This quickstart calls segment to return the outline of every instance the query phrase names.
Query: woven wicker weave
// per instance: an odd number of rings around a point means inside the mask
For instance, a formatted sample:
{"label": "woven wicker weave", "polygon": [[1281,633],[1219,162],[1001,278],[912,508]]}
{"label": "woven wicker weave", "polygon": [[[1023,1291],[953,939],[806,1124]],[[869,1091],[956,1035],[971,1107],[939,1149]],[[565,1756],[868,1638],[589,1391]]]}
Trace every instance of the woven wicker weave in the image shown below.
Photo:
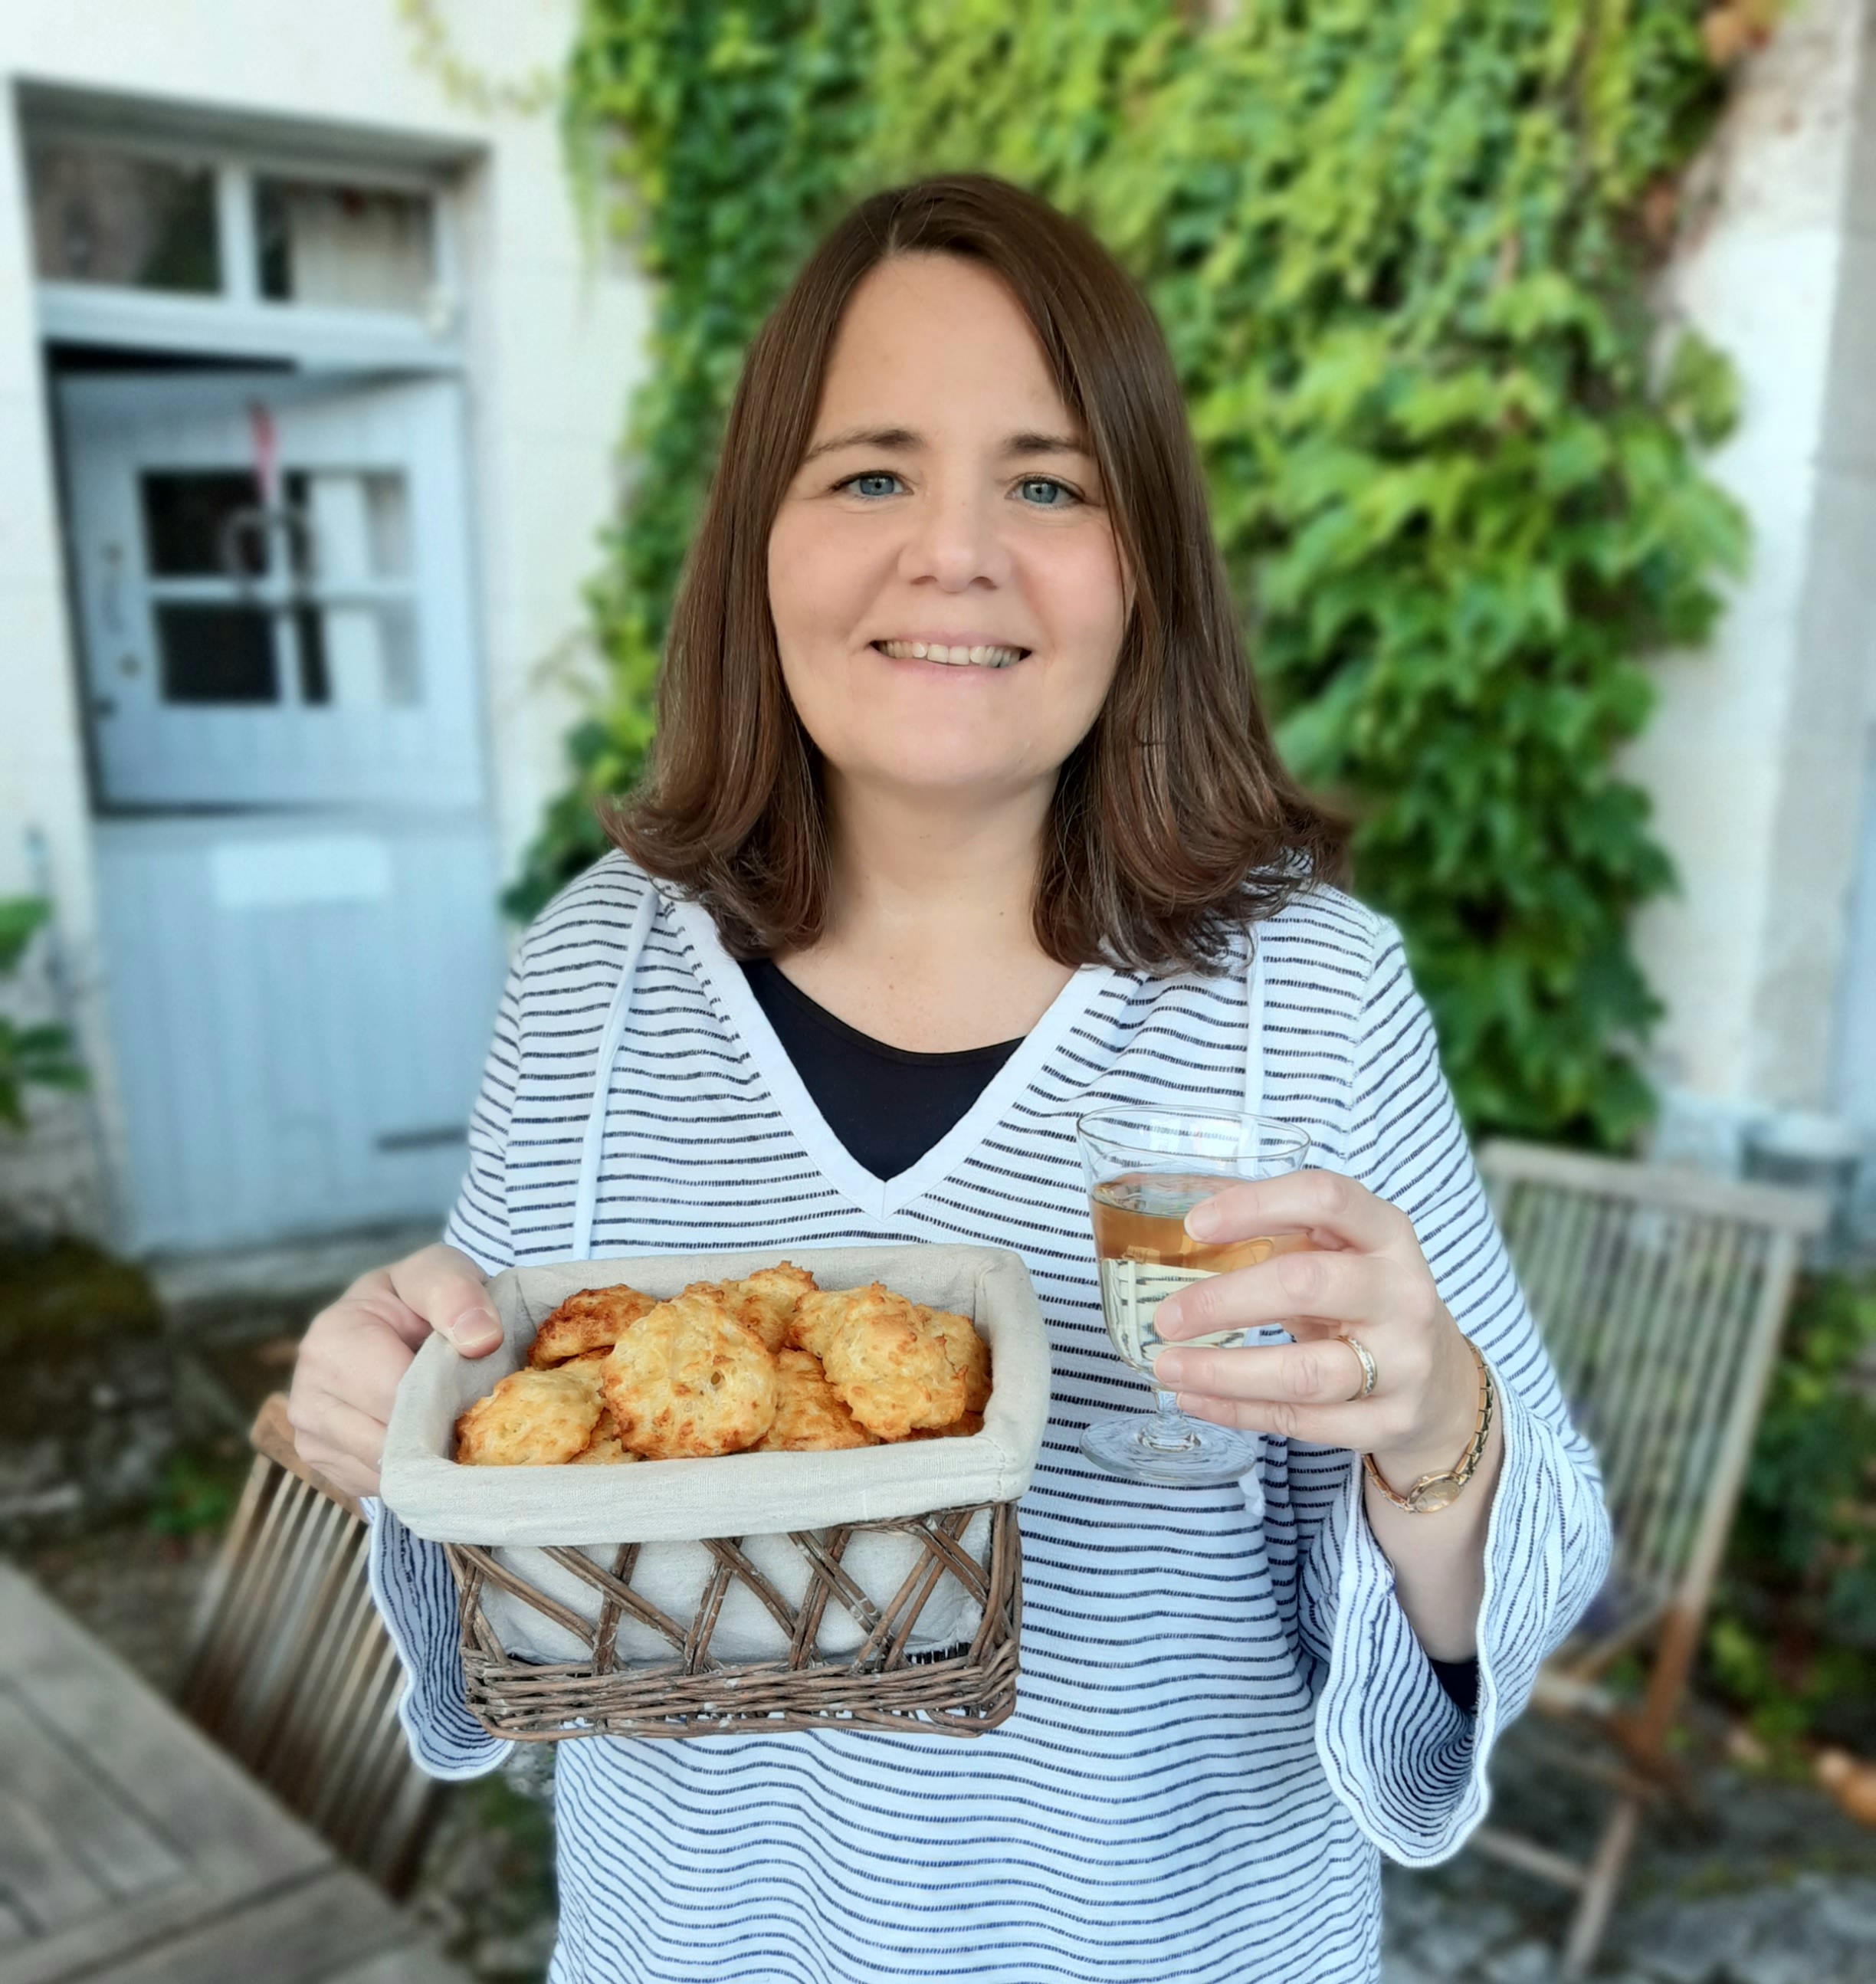
{"label": "woven wicker weave", "polygon": [[[589,1622],[525,1583],[487,1550],[454,1543],[444,1546],[458,1585],[467,1707],[485,1728],[502,1738],[544,1741],[586,1735],[682,1738],[755,1724],[770,1730],[838,1726],[917,1727],[961,1736],[977,1735],[1006,1720],[1015,1705],[1020,1605],[1020,1538],[1012,1503],[954,1508],[899,1520],[789,1534],[810,1567],[806,1597],[792,1607],[731,1539],[706,1543],[716,1566],[689,1620],[670,1618],[631,1587],[641,1545],[621,1546],[609,1571],[575,1549],[547,1551],[554,1564],[590,1584],[601,1596],[597,1624]],[[491,1585],[541,1613],[591,1647],[588,1661],[543,1667],[505,1654],[484,1614],[481,1594]],[[787,1660],[719,1663],[709,1647],[725,1594],[740,1580],[790,1639]],[[853,1538],[869,1531],[923,1540],[923,1552],[892,1599],[876,1607],[840,1567]],[[933,1654],[907,1651],[921,1611],[947,1576],[981,1607],[981,1620],[969,1647]],[[618,1663],[613,1651],[619,1622],[628,1614],[671,1643],[670,1661]],[[830,1658],[821,1654],[816,1638],[829,1604],[843,1607],[866,1635],[855,1652]],[[960,1543],[973,1519],[987,1508],[991,1516],[987,1561],[980,1564]]]}

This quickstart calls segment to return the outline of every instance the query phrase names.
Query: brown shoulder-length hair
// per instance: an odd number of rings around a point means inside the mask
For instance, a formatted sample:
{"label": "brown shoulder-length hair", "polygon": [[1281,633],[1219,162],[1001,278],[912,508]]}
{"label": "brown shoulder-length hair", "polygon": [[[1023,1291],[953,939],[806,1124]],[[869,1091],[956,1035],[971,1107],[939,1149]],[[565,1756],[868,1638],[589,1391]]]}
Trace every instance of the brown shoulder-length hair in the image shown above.
{"label": "brown shoulder-length hair", "polygon": [[635,794],[602,814],[610,836],[649,872],[705,904],[732,954],[746,958],[807,947],[825,932],[829,913],[830,861],[819,760],[786,693],[767,594],[771,526],[811,440],[826,364],[845,307],[863,277],[890,257],[935,253],[967,258],[1000,276],[1028,315],[1063,400],[1088,435],[1134,597],[1112,687],[1092,728],[1060,769],[1034,893],[1034,931],[1044,952],[1065,965],[1100,961],[1152,970],[1218,968],[1235,930],[1268,915],[1312,883],[1340,875],[1342,833],[1281,766],[1251,679],[1173,367],[1157,320],[1130,279],[1087,230],[1037,197],[990,176],[936,177],[877,193],[859,203],[825,238],[754,339],[730,410],[720,459],[675,605],[658,690],[658,726],[648,779]]}

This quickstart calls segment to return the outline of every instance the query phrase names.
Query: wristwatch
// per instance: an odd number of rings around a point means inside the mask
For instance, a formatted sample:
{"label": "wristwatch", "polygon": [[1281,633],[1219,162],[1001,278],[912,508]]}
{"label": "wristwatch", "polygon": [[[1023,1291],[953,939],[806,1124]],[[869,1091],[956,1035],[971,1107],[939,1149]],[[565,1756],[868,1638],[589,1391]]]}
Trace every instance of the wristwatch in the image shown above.
{"label": "wristwatch", "polygon": [[1478,1418],[1472,1439],[1457,1463],[1451,1470],[1422,1475],[1403,1493],[1395,1490],[1382,1476],[1372,1453],[1364,1455],[1364,1467],[1369,1478],[1392,1504],[1413,1514],[1435,1513],[1452,1505],[1479,1466],[1487,1443],[1494,1413],[1495,1393],[1490,1372],[1476,1343],[1467,1339],[1479,1369],[1480,1396]]}

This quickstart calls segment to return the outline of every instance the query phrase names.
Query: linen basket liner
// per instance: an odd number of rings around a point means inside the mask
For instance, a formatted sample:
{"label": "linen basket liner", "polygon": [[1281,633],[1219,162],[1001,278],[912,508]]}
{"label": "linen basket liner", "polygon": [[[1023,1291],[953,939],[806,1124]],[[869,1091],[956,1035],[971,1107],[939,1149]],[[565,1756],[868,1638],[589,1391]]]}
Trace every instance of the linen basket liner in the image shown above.
{"label": "linen basket liner", "polygon": [[[548,1664],[588,1662],[594,1650],[571,1626],[598,1626],[601,1587],[565,1566],[569,1549],[609,1572],[624,1546],[635,1545],[631,1590],[669,1620],[687,1622],[698,1613],[719,1562],[703,1539],[729,1539],[791,1609],[799,1610],[814,1573],[812,1557],[789,1534],[1016,1500],[1028,1486],[1047,1422],[1051,1379],[1046,1332],[1024,1264],[1013,1251],[965,1245],[879,1245],[640,1257],[509,1268],[489,1284],[504,1339],[487,1358],[465,1359],[438,1336],[425,1343],[400,1384],[381,1464],[382,1500],[415,1534],[433,1541],[474,1547],[571,1617],[566,1624],[487,1580],[478,1594],[485,1621],[508,1654]],[[461,1467],[451,1460],[456,1417],[524,1361],[540,1321],[577,1290],[624,1282],[662,1299],[695,1280],[735,1279],[786,1258],[811,1271],[823,1289],[882,1283],[911,1299],[968,1315],[990,1347],[993,1392],[978,1435],[824,1453],[752,1453],[603,1467]],[[772,1609],[739,1577],[717,1594],[709,1650],[713,1662],[784,1659],[791,1644]],[[927,1553],[922,1535],[885,1530],[851,1535],[839,1565],[857,1596],[883,1611]],[[956,1645],[977,1632],[981,1607],[948,1574],[926,1601],[907,1645],[913,1652]],[[670,1638],[628,1614],[618,1620],[612,1656],[621,1665],[672,1660]],[[822,1654],[851,1654],[866,1639],[861,1606],[826,1606],[814,1637]],[[956,1542],[981,1567],[990,1554],[990,1510],[978,1506]]]}

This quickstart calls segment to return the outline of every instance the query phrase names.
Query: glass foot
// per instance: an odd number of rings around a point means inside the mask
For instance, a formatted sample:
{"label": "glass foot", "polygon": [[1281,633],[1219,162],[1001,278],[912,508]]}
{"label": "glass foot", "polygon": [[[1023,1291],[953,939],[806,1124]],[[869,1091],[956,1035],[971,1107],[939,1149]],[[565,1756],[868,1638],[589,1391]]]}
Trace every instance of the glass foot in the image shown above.
{"label": "glass foot", "polygon": [[1175,1486],[1210,1485],[1240,1479],[1256,1466],[1259,1456],[1258,1439],[1207,1423],[1153,1413],[1097,1422],[1086,1429],[1080,1442],[1082,1453],[1108,1472],[1131,1480]]}

